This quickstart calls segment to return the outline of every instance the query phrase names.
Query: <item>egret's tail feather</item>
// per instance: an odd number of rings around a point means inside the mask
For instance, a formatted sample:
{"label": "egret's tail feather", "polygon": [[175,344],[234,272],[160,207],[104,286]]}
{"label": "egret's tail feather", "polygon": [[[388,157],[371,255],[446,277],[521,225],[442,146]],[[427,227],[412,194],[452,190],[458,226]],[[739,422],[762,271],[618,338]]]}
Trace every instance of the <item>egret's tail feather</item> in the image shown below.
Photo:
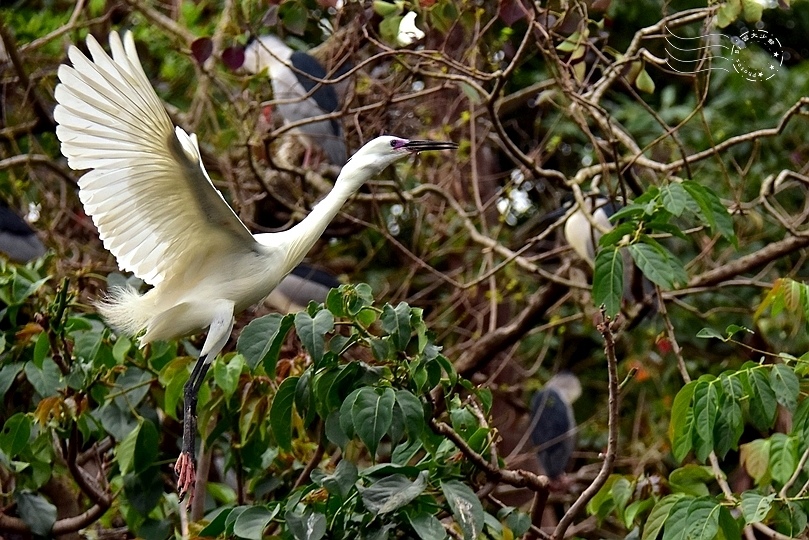
{"label": "egret's tail feather", "polygon": [[117,330],[131,336],[136,335],[147,326],[151,316],[145,304],[148,300],[140,293],[131,286],[125,287],[113,287],[109,289],[107,295],[96,304],[97,309],[105,321]]}

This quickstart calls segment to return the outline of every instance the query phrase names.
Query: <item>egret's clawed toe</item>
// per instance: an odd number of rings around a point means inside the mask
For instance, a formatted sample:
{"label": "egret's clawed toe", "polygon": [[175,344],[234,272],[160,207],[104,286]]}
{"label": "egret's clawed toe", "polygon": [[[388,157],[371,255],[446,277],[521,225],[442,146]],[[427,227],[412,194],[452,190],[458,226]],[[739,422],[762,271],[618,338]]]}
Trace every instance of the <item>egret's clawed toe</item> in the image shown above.
{"label": "egret's clawed toe", "polygon": [[175,465],[174,469],[177,476],[177,489],[180,501],[183,501],[186,495],[190,493],[188,504],[190,505],[193,499],[193,491],[195,483],[195,470],[194,459],[192,455],[186,452],[181,452]]}

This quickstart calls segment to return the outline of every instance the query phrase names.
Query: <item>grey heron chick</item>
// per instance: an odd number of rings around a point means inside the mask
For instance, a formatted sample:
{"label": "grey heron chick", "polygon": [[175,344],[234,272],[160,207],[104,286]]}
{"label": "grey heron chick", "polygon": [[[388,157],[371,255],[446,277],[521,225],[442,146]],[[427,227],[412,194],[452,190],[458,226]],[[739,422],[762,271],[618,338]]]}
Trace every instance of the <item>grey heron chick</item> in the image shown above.
{"label": "grey heron chick", "polygon": [[537,447],[538,457],[544,473],[552,480],[557,480],[565,473],[576,444],[576,425],[572,404],[581,396],[582,388],[579,379],[570,372],[561,372],[552,377],[533,397],[531,407],[532,440]]}
{"label": "grey heron chick", "polygon": [[[340,106],[334,86],[321,83],[327,76],[327,72],[315,58],[305,52],[295,51],[275,35],[265,35],[251,41],[245,48],[243,68],[254,75],[267,70],[271,80],[274,99],[278,101],[276,106],[279,113],[286,123],[292,123],[324,115],[338,111]],[[313,145],[319,146],[333,165],[342,166],[347,160],[346,143],[342,127],[338,119],[333,118],[306,123],[296,127],[293,131],[300,136],[305,147],[304,168],[308,165]]]}
{"label": "grey heron chick", "polygon": [[22,217],[18,215],[4,203],[0,201],[0,252],[6,255],[10,260],[20,263],[24,263],[42,256],[47,250],[35,232]]}
{"label": "grey heron chick", "polygon": [[324,303],[330,290],[340,286],[341,282],[329,272],[302,263],[293,269],[279,284],[266,299],[266,303],[281,312],[290,313],[303,310],[312,301],[319,303]]}

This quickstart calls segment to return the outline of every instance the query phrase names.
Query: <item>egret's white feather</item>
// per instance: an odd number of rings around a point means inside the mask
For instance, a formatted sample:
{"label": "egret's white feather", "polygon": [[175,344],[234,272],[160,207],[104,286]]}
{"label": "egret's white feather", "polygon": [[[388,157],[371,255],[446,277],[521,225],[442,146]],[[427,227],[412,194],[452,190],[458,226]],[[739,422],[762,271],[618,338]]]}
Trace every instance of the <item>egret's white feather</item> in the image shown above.
{"label": "egret's white feather", "polygon": [[[60,83],[55,94],[59,102],[55,114],[58,125],[57,133],[70,166],[77,169],[95,169],[80,179],[80,198],[97,227],[104,244],[116,257],[122,269],[130,270],[150,284],[159,284],[172,269],[188,263],[182,260],[195,244],[218,245],[226,252],[234,241],[252,245],[252,237],[211,183],[202,166],[195,137],[173,126],[160,101],[142,70],[131,36],[126,36],[124,44],[114,32],[110,37],[111,59],[91,35],[86,43],[93,59],[89,60],[78,48],[72,46],[68,54],[74,67],[61,66],[59,70]],[[131,295],[120,295],[116,298],[131,300]]]}

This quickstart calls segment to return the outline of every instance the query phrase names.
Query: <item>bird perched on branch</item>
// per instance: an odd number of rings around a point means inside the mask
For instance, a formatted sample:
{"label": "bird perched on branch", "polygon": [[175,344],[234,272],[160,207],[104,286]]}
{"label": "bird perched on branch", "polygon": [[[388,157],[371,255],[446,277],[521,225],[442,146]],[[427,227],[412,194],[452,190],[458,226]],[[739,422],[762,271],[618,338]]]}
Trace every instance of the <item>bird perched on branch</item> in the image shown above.
{"label": "bird perched on branch", "polygon": [[[580,257],[592,267],[594,264],[598,243],[603,234],[598,228],[594,227],[586,215],[585,211],[592,216],[593,221],[607,232],[614,227],[609,218],[620,209],[621,205],[602,196],[584,196],[585,209],[579,208],[569,216],[565,223],[564,234],[568,243]],[[561,212],[565,214],[575,201],[571,201],[562,208]]]}
{"label": "bird perched on branch", "polygon": [[4,203],[0,201],[0,252],[5,254],[12,261],[23,263],[44,255],[46,249],[33,230],[24,219],[19,216]]}
{"label": "bird perched on branch", "polygon": [[[253,74],[258,74],[267,69],[270,77],[277,109],[287,124],[294,123],[335,112],[340,108],[336,91],[333,86],[320,82],[327,78],[327,72],[319,62],[309,54],[291,49],[279,38],[273,35],[267,35],[255,39],[248,43],[244,52],[244,69]],[[346,142],[340,122],[334,118],[305,123],[293,129],[300,136],[305,148],[303,167],[308,167],[313,145],[320,147],[332,163],[341,167],[347,160]]]}
{"label": "bird perched on branch", "polygon": [[251,234],[212,183],[204,167],[196,137],[173,124],[143,70],[131,34],[110,33],[111,58],[91,35],[86,38],[92,61],[73,45],[68,52],[72,66],[60,65],[55,96],[58,103],[54,113],[61,150],[74,170],[92,169],[79,179],[80,197],[87,214],[91,216],[106,248],[112,252],[122,270],[129,270],[153,287],[143,295],[131,288],[112,289],[97,308],[112,326],[131,336],[142,332],[141,345],[157,340],[175,339],[208,328],[207,336],[184,392],[182,451],[174,469],[178,475],[178,490],[182,498],[195,483],[194,451],[197,396],[207,370],[230,336],[235,314],[266,297],[303,258],[345,202],[361,185],[392,163],[420,151],[458,148],[454,142],[408,140],[387,135],[366,143],[343,168],[329,194],[295,227],[280,233]]}
{"label": "bird perched on branch", "polygon": [[575,447],[576,433],[576,425],[572,405],[580,396],[582,392],[581,384],[578,378],[570,372],[561,372],[552,377],[541,390],[534,395],[531,405],[532,440],[537,447],[538,457],[544,473],[553,481],[558,481],[565,472]]}

